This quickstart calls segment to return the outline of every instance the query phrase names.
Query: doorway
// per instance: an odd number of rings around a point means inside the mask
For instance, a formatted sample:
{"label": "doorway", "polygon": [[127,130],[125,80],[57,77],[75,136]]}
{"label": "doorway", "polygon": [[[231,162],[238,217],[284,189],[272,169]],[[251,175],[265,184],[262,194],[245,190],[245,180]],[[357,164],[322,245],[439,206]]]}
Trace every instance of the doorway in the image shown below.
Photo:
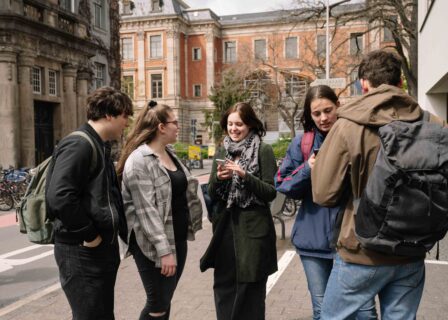
{"label": "doorway", "polygon": [[54,139],[53,116],[54,112],[55,104],[41,101],[34,101],[34,115],[35,137],[35,161],[37,165],[47,158],[52,155],[54,148]]}

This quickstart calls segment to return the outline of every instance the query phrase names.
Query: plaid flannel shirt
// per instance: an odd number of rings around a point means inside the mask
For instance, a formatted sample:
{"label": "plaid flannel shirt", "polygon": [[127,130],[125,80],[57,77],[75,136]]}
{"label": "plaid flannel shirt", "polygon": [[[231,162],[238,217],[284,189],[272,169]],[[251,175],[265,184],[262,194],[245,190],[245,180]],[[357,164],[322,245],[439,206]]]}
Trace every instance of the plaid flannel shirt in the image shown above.
{"label": "plaid flannel shirt", "polygon": [[[135,234],[137,243],[144,254],[160,268],[160,257],[172,253],[176,256],[171,204],[172,193],[169,175],[149,146],[143,144],[132,153],[127,160],[123,171],[122,192],[127,223],[129,232],[128,239],[132,230]],[[188,180],[187,199],[189,210],[188,240],[194,240],[194,233],[202,228],[202,204],[197,195],[198,182],[182,164],[181,166]],[[172,151],[166,148],[170,154],[174,155]]]}

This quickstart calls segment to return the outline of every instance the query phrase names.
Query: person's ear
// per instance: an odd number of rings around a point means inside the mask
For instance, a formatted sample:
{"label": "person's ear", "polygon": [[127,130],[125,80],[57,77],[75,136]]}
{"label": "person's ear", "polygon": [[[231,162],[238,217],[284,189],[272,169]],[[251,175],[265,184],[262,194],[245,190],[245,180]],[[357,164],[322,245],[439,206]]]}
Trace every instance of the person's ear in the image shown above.
{"label": "person's ear", "polygon": [[368,80],[364,79],[360,79],[360,80],[362,91],[363,94],[368,93],[370,88],[370,84]]}
{"label": "person's ear", "polygon": [[339,108],[340,107],[340,103],[339,99],[336,103],[336,108]]}

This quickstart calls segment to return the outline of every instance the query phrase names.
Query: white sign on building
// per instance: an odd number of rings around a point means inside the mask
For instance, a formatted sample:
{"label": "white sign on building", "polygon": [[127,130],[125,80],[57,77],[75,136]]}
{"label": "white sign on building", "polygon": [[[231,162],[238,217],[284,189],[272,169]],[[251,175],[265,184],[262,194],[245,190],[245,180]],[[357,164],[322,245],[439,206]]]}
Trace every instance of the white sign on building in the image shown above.
{"label": "white sign on building", "polygon": [[310,84],[312,86],[322,85],[326,85],[332,88],[345,88],[346,86],[346,79],[344,78],[330,78],[328,79],[317,79]]}

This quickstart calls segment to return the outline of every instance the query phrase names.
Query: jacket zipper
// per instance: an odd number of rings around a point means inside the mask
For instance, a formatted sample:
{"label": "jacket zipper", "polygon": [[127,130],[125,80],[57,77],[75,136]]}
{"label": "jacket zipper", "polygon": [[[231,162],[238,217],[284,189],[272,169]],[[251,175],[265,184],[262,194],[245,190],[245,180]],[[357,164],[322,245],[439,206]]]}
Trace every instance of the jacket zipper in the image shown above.
{"label": "jacket zipper", "polygon": [[109,183],[108,174],[107,170],[108,170],[106,161],[105,156],[106,152],[105,147],[103,147],[104,155],[104,161],[106,173],[107,187],[106,185],[107,190],[107,194],[108,204],[110,211],[112,220],[113,232],[113,236],[111,240],[111,244],[113,244],[115,239],[116,235],[115,221],[113,212],[112,207],[110,202]]}

